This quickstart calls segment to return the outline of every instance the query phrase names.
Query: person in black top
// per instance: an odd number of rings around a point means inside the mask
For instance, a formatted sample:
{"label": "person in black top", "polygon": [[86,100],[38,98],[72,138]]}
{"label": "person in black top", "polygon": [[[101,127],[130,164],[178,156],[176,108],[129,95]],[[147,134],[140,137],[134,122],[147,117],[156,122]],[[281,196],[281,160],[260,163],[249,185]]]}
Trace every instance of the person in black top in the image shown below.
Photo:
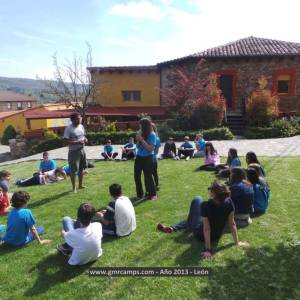
{"label": "person in black top", "polygon": [[233,239],[236,245],[243,246],[248,246],[248,243],[244,242],[239,242],[238,239],[237,228],[234,219],[234,206],[231,200],[229,187],[219,181],[214,181],[209,188],[210,200],[203,202],[202,197],[196,197],[192,200],[189,213],[187,220],[182,221],[176,225],[168,226],[162,224],[158,224],[157,229],[166,233],[171,233],[181,229],[187,229],[193,233],[195,237],[205,242],[205,249],[202,253],[202,258],[209,258],[212,254],[212,249],[211,242],[214,241],[218,242],[222,235],[226,223],[228,223],[232,234]]}
{"label": "person in black top", "polygon": [[172,137],[169,137],[166,143],[165,143],[162,155],[163,160],[164,159],[171,158],[175,158],[176,156],[176,146],[174,142]]}

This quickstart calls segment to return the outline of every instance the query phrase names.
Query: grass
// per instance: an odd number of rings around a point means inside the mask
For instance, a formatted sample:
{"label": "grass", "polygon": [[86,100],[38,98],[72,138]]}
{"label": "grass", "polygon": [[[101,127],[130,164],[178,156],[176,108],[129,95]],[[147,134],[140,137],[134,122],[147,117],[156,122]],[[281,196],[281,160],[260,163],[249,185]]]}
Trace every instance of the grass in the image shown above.
{"label": "grass", "polygon": [[[122,183],[125,194],[131,197],[135,196],[132,162],[96,162],[95,166],[85,178],[87,189],[75,195],[70,192],[70,181],[60,182],[54,185],[29,187],[25,188],[32,196],[29,206],[38,223],[45,227],[46,231],[43,237],[53,239],[50,245],[39,245],[35,242],[21,249],[12,249],[5,246],[0,246],[0,271],[1,299],[18,299],[26,297],[37,299],[96,299],[100,298],[117,299],[277,299],[300,299],[300,221],[299,189],[300,179],[300,158],[266,158],[262,160],[266,168],[272,192],[270,206],[267,214],[255,219],[251,227],[239,231],[239,239],[248,241],[251,246],[247,251],[233,246],[230,234],[224,234],[218,246],[220,251],[209,261],[200,261],[200,255],[203,245],[185,232],[178,232],[171,235],[166,235],[156,231],[156,223],[161,222],[172,224],[186,217],[191,199],[196,195],[207,196],[207,187],[213,179],[213,174],[194,171],[201,162],[197,159],[189,161],[159,161],[159,171],[161,186],[158,202],[144,202],[136,206],[137,222],[137,229],[130,237],[103,242],[103,255],[92,267],[115,266],[179,266],[197,266],[210,267],[213,273],[208,277],[153,277],[149,278],[115,277],[90,277],[86,274],[90,266],[78,267],[68,267],[65,258],[56,253],[55,246],[61,242],[60,233],[62,216],[74,216],[80,203],[88,201],[101,208],[109,202],[108,187],[112,182]],[[37,162],[29,162],[5,167],[13,173],[13,181],[18,178],[26,177],[37,169]],[[0,217],[0,225],[6,222],[5,217]],[[16,187],[12,184],[11,191],[15,191]]]}

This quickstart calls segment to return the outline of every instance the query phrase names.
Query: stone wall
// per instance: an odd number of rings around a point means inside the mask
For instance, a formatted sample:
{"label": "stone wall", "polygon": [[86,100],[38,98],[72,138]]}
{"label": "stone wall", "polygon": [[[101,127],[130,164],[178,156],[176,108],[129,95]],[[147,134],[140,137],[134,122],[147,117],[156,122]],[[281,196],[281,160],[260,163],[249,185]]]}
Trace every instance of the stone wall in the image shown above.
{"label": "stone wall", "polygon": [[29,152],[29,146],[27,142],[23,137],[19,136],[18,135],[15,139],[11,139],[9,140],[10,154],[12,159],[15,159],[28,156]]}
{"label": "stone wall", "polygon": [[[247,99],[252,91],[257,88],[257,80],[261,75],[265,75],[269,81],[269,87],[273,89],[273,75],[277,70],[284,69],[296,69],[296,91],[294,96],[280,96],[280,109],[286,111],[300,111],[300,57],[281,58],[275,57],[270,58],[243,58],[211,59],[207,59],[203,65],[203,72],[199,75],[205,79],[211,73],[216,73],[228,70],[236,72],[236,93],[234,101],[235,101],[235,111],[239,111],[243,105],[243,99]],[[171,84],[169,76],[172,69],[179,66],[161,66],[161,84],[162,88],[167,87]],[[196,63],[197,62],[185,62],[180,64],[192,70]],[[161,98],[161,104],[165,105],[165,99]]]}

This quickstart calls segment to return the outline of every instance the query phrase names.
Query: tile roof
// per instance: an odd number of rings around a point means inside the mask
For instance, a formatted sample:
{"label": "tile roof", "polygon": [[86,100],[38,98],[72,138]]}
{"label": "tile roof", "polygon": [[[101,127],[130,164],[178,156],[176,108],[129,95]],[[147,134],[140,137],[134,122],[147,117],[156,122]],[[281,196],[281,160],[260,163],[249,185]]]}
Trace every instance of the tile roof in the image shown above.
{"label": "tile roof", "polygon": [[165,115],[165,108],[160,106],[151,106],[145,107],[147,106],[141,107],[136,106],[130,107],[109,107],[96,106],[92,107],[89,107],[87,111],[87,115],[92,116],[98,116],[96,115],[103,116],[136,116],[143,113],[147,113],[148,115],[157,116],[161,116]]}
{"label": "tile roof", "polygon": [[101,73],[114,72],[150,72],[157,71],[158,69],[156,65],[152,65],[148,66],[116,66],[98,67],[92,67],[86,68],[90,71],[93,72],[93,71]]}
{"label": "tile roof", "polygon": [[19,110],[17,111],[12,111],[0,112],[0,120],[4,119],[11,116],[19,114],[24,112],[26,110]]}
{"label": "tile roof", "polygon": [[300,56],[300,43],[289,42],[283,41],[264,38],[260,38],[251,36],[246,38],[245,38],[216,47],[212,48],[190,55],[180,58],[163,62],[157,65],[160,66],[167,64],[181,61],[185,60],[201,58],[217,58],[246,57],[250,57],[283,56]]}
{"label": "tile roof", "polygon": [[[165,116],[165,108],[159,106],[137,107],[104,107],[97,105],[88,108],[86,112],[86,116],[136,116],[143,113],[147,113],[148,115],[157,116]],[[66,111],[60,110],[62,111],[42,111],[44,112],[26,111],[24,113],[24,117],[27,119],[42,119],[65,118],[69,118],[73,110],[64,110]]]}
{"label": "tile roof", "polygon": [[27,101],[25,102],[31,101],[36,102],[37,100],[30,96],[25,95],[12,92],[8,91],[3,91],[5,92],[0,92],[0,102],[22,102]]}

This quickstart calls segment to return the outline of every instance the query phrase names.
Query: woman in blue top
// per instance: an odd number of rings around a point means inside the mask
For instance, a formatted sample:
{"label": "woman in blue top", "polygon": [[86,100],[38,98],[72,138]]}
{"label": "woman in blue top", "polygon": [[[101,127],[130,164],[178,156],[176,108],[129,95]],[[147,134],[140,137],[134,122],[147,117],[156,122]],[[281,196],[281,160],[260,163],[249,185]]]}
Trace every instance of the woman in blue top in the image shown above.
{"label": "woman in blue top", "polygon": [[153,168],[153,178],[155,183],[156,189],[157,190],[159,190],[159,184],[158,169],[157,157],[158,155],[159,149],[161,145],[160,139],[158,135],[157,129],[155,125],[156,124],[152,124],[153,130],[155,132],[156,136],[156,144],[154,149],[153,162],[154,163]]}
{"label": "woman in blue top", "polygon": [[237,149],[233,148],[230,148],[228,152],[228,156],[227,159],[226,164],[220,164],[216,166],[216,172],[220,177],[227,178],[230,176],[230,169],[234,168],[235,167],[239,167],[242,165],[238,156]]}
{"label": "woman in blue top", "polygon": [[247,176],[248,180],[252,183],[254,192],[254,214],[257,215],[263,214],[267,211],[269,201],[270,191],[269,187],[265,180],[261,179],[260,178],[257,171],[253,168],[248,168],[247,172]]}
{"label": "woman in blue top", "polygon": [[152,201],[157,199],[156,190],[153,178],[153,170],[154,164],[153,159],[154,151],[156,143],[156,135],[153,130],[151,121],[146,118],[142,118],[139,122],[141,134],[136,136],[137,144],[137,155],[135,160],[134,169],[134,176],[136,188],[137,198],[144,198],[145,196],[142,185],[141,177],[142,171],[144,174],[146,191],[149,193],[149,197]]}

